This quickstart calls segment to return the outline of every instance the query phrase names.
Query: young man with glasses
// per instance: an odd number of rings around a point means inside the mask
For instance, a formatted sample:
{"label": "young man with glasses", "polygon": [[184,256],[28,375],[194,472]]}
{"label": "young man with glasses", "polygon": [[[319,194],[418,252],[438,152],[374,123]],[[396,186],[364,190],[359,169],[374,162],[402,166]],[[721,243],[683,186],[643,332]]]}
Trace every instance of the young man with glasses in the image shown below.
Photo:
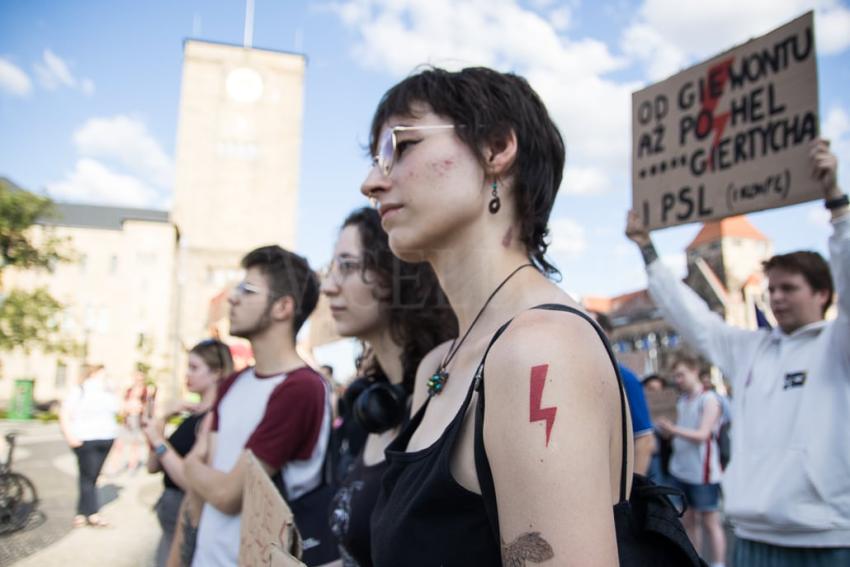
{"label": "young man with glasses", "polygon": [[249,449],[270,476],[280,475],[287,497],[293,501],[321,484],[321,475],[330,427],[330,407],[327,389],[321,376],[306,365],[296,352],[295,341],[298,330],[316,306],[319,290],[318,280],[304,258],[276,246],[266,246],[250,252],[242,261],[246,276],[230,296],[230,334],[249,339],[256,364],[230,377],[220,386],[218,397],[193,449],[186,458],[187,483],[204,501],[193,562],[194,566],[235,566],[238,561],[243,482],[248,463]]}

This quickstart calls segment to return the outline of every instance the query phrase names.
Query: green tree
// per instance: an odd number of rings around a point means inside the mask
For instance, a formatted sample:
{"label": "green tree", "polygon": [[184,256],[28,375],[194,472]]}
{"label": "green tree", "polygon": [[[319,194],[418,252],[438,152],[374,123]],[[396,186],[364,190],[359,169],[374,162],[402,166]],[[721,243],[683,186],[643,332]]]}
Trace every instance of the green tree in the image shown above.
{"label": "green tree", "polygon": [[76,345],[62,337],[59,327],[63,305],[49,294],[45,287],[32,290],[7,289],[2,278],[7,268],[52,270],[56,263],[70,259],[66,241],[44,231],[37,241],[31,228],[38,220],[49,218],[54,214],[53,204],[50,199],[25,191],[7,179],[0,178],[0,350],[5,351],[21,349],[27,352],[36,347],[46,351],[72,353],[77,350]]}

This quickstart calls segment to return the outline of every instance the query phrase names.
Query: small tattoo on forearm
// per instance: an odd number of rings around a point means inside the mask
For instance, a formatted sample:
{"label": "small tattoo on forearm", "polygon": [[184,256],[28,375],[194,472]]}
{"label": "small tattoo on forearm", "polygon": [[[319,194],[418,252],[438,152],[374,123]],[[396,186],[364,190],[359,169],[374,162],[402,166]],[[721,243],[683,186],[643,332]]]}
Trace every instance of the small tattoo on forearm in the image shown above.
{"label": "small tattoo on forearm", "polygon": [[548,365],[545,364],[532,367],[530,377],[530,411],[529,418],[531,423],[538,421],[545,421],[546,425],[546,446],[548,447],[551,432],[558,408],[554,407],[541,408],[542,396],[548,372]]}
{"label": "small tattoo on forearm", "polygon": [[184,508],[183,525],[183,539],[180,548],[180,561],[181,567],[189,567],[192,562],[196,545],[197,533],[198,527],[193,525],[190,512],[188,507]]}
{"label": "small tattoo on forearm", "polygon": [[530,532],[521,535],[513,542],[507,545],[502,539],[502,559],[504,567],[525,567],[528,562],[536,563],[540,563],[554,558],[554,553],[550,544],[541,537],[539,532]]}

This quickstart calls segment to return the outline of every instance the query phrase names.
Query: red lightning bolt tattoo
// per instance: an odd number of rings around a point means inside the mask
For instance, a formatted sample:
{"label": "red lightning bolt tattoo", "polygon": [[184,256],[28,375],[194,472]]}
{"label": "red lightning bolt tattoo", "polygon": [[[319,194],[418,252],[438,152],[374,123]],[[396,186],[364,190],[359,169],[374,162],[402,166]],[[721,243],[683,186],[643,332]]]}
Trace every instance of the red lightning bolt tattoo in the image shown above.
{"label": "red lightning bolt tattoo", "polygon": [[557,407],[541,408],[543,390],[548,372],[548,365],[544,365],[532,366],[530,376],[530,422],[542,421],[546,421],[546,446],[548,447],[551,432],[557,412]]}

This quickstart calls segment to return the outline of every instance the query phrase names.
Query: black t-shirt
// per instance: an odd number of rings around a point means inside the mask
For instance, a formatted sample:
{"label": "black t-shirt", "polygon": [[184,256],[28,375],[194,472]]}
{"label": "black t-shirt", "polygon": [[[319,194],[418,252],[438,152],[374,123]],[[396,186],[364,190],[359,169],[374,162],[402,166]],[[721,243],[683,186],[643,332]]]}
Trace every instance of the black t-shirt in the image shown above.
{"label": "black t-shirt", "polygon": [[[177,428],[168,439],[169,443],[182,458],[189,452],[195,443],[197,430],[200,424],[200,420],[205,416],[206,412],[189,415]],[[166,488],[172,488],[182,490],[170,477],[164,469],[163,481]]]}
{"label": "black t-shirt", "polygon": [[372,567],[371,552],[371,537],[370,520],[380,488],[381,479],[388,466],[387,460],[370,466],[364,465],[362,453],[350,469],[335,495],[331,506],[330,523],[331,529],[339,541],[343,567]]}

